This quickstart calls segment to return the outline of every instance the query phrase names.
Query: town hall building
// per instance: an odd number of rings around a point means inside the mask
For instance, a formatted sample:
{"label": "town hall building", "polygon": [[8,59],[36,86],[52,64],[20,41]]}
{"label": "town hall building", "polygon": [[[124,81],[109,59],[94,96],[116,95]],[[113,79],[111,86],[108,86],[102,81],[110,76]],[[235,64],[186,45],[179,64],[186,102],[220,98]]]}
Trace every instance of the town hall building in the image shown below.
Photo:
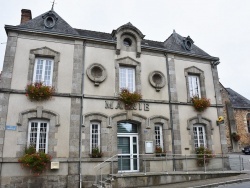
{"label": "town hall building", "polygon": [[[220,59],[210,55],[195,45],[194,38],[187,36],[182,36],[175,31],[163,41],[159,42],[146,39],[145,33],[129,22],[107,33],[82,29],[73,28],[60,16],[53,9],[32,19],[31,11],[23,8],[20,26],[5,25],[5,29],[8,37],[0,85],[0,128],[1,186],[35,187],[39,185],[43,187],[55,186],[60,187],[90,187],[96,183],[96,171],[101,163],[105,163],[108,167],[103,168],[102,174],[130,174],[142,172],[153,172],[161,170],[172,171],[185,170],[185,168],[198,168],[194,160],[185,165],[180,156],[196,154],[195,149],[203,145],[216,153],[227,153],[227,146],[224,124],[217,125],[218,117],[223,115],[222,105],[217,68]],[[53,166],[35,178],[30,171],[20,166],[18,159],[24,155],[24,151],[30,144],[34,145],[37,151],[42,151],[52,156]],[[44,85],[54,87],[54,92],[52,98],[46,101],[31,101],[26,95],[26,85],[42,81]],[[124,87],[131,93],[136,92],[142,95],[142,99],[130,109],[125,108],[124,104],[119,100],[119,94]],[[194,109],[191,101],[193,97],[210,99],[211,106],[202,112],[198,112]],[[166,161],[165,157],[155,157],[155,150],[159,146],[164,153],[171,156],[171,160]],[[98,149],[98,158],[93,158],[93,149]],[[173,156],[179,156],[179,160],[175,160]],[[218,169],[223,165],[217,162]]]}

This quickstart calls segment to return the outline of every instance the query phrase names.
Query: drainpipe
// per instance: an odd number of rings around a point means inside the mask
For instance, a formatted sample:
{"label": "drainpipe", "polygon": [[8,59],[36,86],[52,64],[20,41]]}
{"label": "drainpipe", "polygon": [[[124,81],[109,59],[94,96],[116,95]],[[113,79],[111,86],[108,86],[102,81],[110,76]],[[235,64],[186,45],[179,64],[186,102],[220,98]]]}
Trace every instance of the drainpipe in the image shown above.
{"label": "drainpipe", "polygon": [[[172,153],[174,157],[175,154],[174,142],[173,121],[172,106],[171,96],[170,85],[170,77],[169,68],[168,57],[166,53],[164,53],[164,54],[166,58],[167,75],[168,89],[169,100],[169,104],[170,120],[170,124],[172,131],[171,129],[172,143]],[[175,172],[175,160],[173,157],[173,169]]]}
{"label": "drainpipe", "polygon": [[82,172],[81,174],[82,168],[81,166],[82,162],[82,128],[84,123],[83,120],[83,107],[84,91],[84,70],[85,66],[84,68],[85,62],[85,51],[86,41],[83,41],[83,58],[82,56],[83,60],[82,70],[81,93],[82,91],[81,100],[80,116],[80,120],[79,135],[80,133],[79,138],[79,181],[80,179],[79,184],[79,188],[82,188]]}

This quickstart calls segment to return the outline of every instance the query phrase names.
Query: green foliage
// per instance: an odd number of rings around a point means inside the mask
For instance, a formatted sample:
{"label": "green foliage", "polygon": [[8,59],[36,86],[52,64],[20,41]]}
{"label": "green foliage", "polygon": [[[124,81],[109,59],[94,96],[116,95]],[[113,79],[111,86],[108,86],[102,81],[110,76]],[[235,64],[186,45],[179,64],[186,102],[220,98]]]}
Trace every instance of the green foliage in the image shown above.
{"label": "green foliage", "polygon": [[27,85],[25,90],[26,92],[26,96],[32,101],[42,101],[50,99],[53,93],[54,93],[54,89],[53,87],[44,85],[42,82],[34,82],[36,83],[29,84]]}
{"label": "green foliage", "polygon": [[22,167],[29,168],[34,174],[39,175],[43,172],[44,172],[50,162],[52,157],[50,155],[46,154],[43,152],[36,152],[36,150],[33,146],[29,146],[29,147],[25,149],[25,154],[20,158],[19,158],[18,162],[20,162]]}
{"label": "green foliage", "polygon": [[98,147],[92,149],[91,157],[94,158],[101,158],[102,157],[102,153],[99,149]]}
{"label": "green foliage", "polygon": [[119,94],[119,100],[124,103],[125,107],[125,109],[131,110],[136,103],[138,103],[139,100],[141,100],[142,96],[140,93],[136,92],[131,93],[128,89],[124,88],[123,88]]}
{"label": "green foliage", "polygon": [[201,112],[202,112],[208,108],[211,104],[210,105],[210,100],[204,97],[200,98],[196,96],[197,97],[193,97],[191,100],[192,104],[193,102],[193,107],[194,107],[196,111]]}
{"label": "green foliage", "polygon": [[214,155],[210,149],[203,147],[205,146],[201,146],[197,148],[196,149],[195,151],[197,155],[197,165],[200,166],[208,165],[210,161],[210,159],[214,158]]}

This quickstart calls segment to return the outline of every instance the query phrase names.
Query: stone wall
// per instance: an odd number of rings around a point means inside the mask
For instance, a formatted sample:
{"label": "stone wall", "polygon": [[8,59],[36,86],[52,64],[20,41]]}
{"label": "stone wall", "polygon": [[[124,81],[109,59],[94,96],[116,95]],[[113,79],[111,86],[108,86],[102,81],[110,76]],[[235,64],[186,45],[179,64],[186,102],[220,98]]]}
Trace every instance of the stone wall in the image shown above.
{"label": "stone wall", "polygon": [[249,112],[250,114],[250,108],[249,110],[239,109],[234,109],[234,114],[237,127],[237,132],[240,136],[239,146],[240,148],[245,146],[250,145],[250,133],[248,131],[247,125],[247,121],[246,117]]}

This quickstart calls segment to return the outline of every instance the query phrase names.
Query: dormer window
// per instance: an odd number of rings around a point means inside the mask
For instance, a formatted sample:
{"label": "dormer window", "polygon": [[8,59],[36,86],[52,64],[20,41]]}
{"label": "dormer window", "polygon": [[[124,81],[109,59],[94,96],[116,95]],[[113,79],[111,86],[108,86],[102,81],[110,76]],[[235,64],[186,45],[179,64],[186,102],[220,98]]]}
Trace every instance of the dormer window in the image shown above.
{"label": "dormer window", "polygon": [[183,40],[184,46],[186,50],[190,51],[192,48],[192,44],[195,42],[189,37],[191,36],[189,36],[184,39],[186,40]]}
{"label": "dormer window", "polygon": [[51,28],[55,25],[55,21],[53,17],[50,16],[48,17],[44,20],[45,25],[47,28]]}
{"label": "dormer window", "polygon": [[58,19],[51,10],[50,12],[49,12],[43,16],[44,22],[45,27],[48,28],[53,28],[55,26],[56,22]]}
{"label": "dormer window", "polygon": [[123,40],[123,44],[127,47],[130,47],[132,44],[132,40],[128,38],[126,38]]}

